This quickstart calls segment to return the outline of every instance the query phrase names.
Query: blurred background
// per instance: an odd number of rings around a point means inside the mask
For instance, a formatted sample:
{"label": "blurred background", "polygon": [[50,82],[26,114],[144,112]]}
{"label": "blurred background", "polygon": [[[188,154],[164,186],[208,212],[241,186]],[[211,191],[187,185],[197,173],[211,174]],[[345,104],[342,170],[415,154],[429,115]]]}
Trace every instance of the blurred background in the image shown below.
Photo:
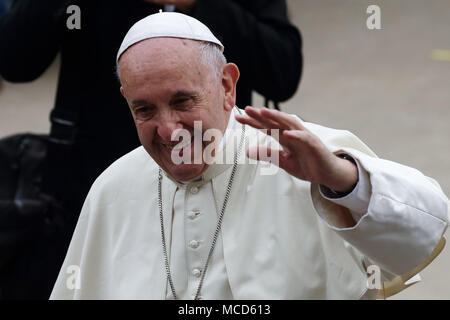
{"label": "blurred background", "polygon": [[[415,167],[439,182],[446,195],[450,194],[450,0],[371,0],[288,0],[291,21],[300,29],[303,39],[304,69],[300,86],[295,96],[280,105],[282,110],[299,115],[305,120],[340,129],[348,129],[358,136],[381,157]],[[34,82],[23,84],[2,83],[0,94],[0,137],[22,132],[48,133],[50,127],[49,114],[54,102],[59,63],[58,58],[44,75]],[[450,249],[448,244],[442,254],[421,274],[422,281],[390,299],[450,299]],[[371,15],[365,12],[369,5],[378,5],[381,10],[381,30],[368,30],[366,20]],[[253,105],[263,106],[263,98],[255,94]]]}

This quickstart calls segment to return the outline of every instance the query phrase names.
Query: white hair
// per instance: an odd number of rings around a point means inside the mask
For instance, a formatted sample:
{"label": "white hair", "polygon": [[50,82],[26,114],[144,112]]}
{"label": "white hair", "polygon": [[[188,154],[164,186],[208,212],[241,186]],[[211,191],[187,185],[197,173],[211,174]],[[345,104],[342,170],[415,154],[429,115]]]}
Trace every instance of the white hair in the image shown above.
{"label": "white hair", "polygon": [[218,45],[214,43],[204,41],[200,41],[201,57],[202,62],[205,66],[213,68],[216,75],[219,80],[222,75],[222,71],[223,67],[227,62],[226,58]]}
{"label": "white hair", "polygon": [[[227,62],[226,58],[221,50],[220,46],[214,43],[205,41],[201,41],[193,40],[198,44],[201,51],[201,62],[206,66],[212,68],[214,72],[217,79],[220,79],[222,75],[222,71],[223,67]],[[119,60],[116,64],[116,75],[120,83],[120,77]]]}

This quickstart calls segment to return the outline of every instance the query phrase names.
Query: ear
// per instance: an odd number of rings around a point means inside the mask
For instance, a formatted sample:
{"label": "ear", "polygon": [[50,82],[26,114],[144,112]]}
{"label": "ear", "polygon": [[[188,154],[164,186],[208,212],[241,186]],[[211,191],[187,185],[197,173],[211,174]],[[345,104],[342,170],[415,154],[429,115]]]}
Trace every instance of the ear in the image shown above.
{"label": "ear", "polygon": [[238,67],[232,63],[228,63],[223,67],[222,80],[222,86],[224,90],[224,109],[227,111],[231,111],[235,105],[236,101],[236,88],[237,82],[239,78],[240,73]]}
{"label": "ear", "polygon": [[[124,89],[122,85],[120,88],[120,92],[121,94],[127,102],[127,103],[129,106],[127,98],[125,95]],[[131,112],[131,108],[130,106],[130,110]]]}
{"label": "ear", "polygon": [[128,106],[129,106],[130,111],[134,119],[134,113],[129,103],[128,102],[127,97],[126,99],[125,93],[122,85],[120,88],[120,92],[122,96],[123,96],[126,101]]}

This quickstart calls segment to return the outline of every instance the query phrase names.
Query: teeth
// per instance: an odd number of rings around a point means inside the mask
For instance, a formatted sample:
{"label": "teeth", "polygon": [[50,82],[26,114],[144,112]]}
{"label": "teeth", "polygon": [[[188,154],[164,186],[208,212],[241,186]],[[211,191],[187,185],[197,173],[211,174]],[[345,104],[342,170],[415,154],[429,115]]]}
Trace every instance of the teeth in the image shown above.
{"label": "teeth", "polygon": [[165,144],[163,145],[166,147],[170,150],[175,150],[177,151],[182,149],[191,144],[191,141],[185,141],[187,142],[177,144],[177,145],[172,146]]}
{"label": "teeth", "polygon": [[187,141],[183,143],[180,143],[174,146],[173,149],[178,150],[180,150],[191,144],[191,141]]}

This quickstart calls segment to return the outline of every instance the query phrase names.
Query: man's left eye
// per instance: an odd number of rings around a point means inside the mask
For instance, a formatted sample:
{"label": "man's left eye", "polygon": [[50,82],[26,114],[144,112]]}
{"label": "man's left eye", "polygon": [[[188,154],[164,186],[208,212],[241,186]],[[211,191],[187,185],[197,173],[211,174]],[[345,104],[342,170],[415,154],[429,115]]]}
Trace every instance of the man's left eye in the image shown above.
{"label": "man's left eye", "polygon": [[184,109],[185,108],[189,108],[191,104],[191,99],[187,98],[185,98],[183,99],[177,100],[175,103],[175,105],[176,107]]}

